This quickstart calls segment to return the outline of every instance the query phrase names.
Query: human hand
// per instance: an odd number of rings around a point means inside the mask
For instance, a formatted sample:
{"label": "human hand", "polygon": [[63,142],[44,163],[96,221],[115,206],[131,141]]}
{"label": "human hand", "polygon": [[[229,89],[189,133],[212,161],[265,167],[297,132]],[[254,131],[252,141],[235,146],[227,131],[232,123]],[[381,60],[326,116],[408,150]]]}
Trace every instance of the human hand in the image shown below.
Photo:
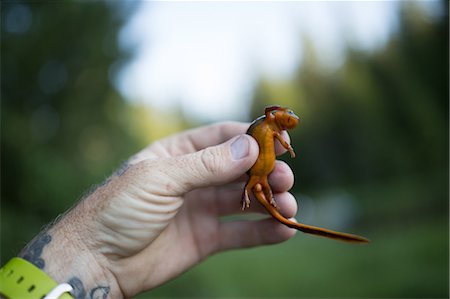
{"label": "human hand", "polygon": [[[45,270],[59,280],[71,282],[82,298],[87,294],[100,291],[113,297],[131,297],[139,293],[153,288],[177,276],[213,253],[225,250],[282,242],[293,236],[295,231],[271,219],[220,222],[222,216],[242,213],[240,209],[240,201],[246,177],[245,172],[255,163],[258,153],[258,145],[254,139],[244,134],[249,124],[232,122],[226,122],[192,130],[155,142],[129,160],[127,166],[122,168],[105,183],[83,200],[46,233],[48,242],[42,245],[40,259],[45,260]],[[287,192],[293,185],[293,173],[284,162],[278,162],[269,179],[282,213],[287,217],[295,215],[297,206],[293,196]],[[56,240],[67,248],[62,261],[52,261],[61,253]],[[249,208],[250,212],[264,213],[264,209],[256,202]],[[278,153],[286,151],[279,146]],[[28,250],[34,248],[32,243]]]}

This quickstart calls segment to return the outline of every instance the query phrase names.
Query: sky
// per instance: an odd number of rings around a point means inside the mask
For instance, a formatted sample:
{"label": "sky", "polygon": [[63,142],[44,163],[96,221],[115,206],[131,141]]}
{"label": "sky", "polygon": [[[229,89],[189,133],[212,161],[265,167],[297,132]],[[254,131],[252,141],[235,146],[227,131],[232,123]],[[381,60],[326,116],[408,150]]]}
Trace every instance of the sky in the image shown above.
{"label": "sky", "polygon": [[[132,59],[121,70],[116,79],[116,85],[124,97],[131,102],[148,105],[161,110],[181,109],[188,115],[204,121],[235,120],[245,120],[248,113],[248,108],[254,86],[262,76],[272,80],[286,80],[302,65],[302,51],[305,38],[312,42],[321,63],[331,69],[339,67],[343,62],[345,50],[348,45],[364,51],[374,51],[384,46],[391,36],[398,28],[398,17],[401,7],[400,1],[320,1],[258,2],[254,1],[206,2],[159,2],[143,1],[121,31],[118,42],[121,48],[133,52]],[[439,9],[438,1],[416,1],[431,16]]]}

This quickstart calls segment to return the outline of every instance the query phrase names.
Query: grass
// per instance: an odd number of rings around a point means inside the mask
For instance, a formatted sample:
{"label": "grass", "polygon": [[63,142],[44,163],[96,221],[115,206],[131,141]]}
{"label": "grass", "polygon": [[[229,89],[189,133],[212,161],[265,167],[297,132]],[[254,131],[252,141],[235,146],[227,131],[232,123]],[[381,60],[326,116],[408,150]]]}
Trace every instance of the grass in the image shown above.
{"label": "grass", "polygon": [[375,298],[448,298],[448,226],[446,221],[440,220],[432,223],[418,223],[418,226],[373,233],[371,245],[358,246],[334,242],[330,240],[299,234],[293,239],[283,244],[254,249],[237,251],[218,254],[175,280],[138,298],[187,297],[204,298],[208,297],[221,298],[334,298],[342,297]]}
{"label": "grass", "polygon": [[[355,189],[354,194],[377,206],[374,210],[366,211],[371,220],[364,223],[364,233],[373,241],[368,245],[352,245],[299,233],[291,240],[282,244],[217,254],[178,278],[150,292],[141,295],[136,298],[388,298],[449,298],[449,255],[448,206],[442,199],[447,190],[437,192],[433,181],[442,188],[442,184],[431,177],[432,182],[408,182],[403,179],[380,186]],[[447,207],[447,210],[436,211],[432,208],[424,208],[427,204]],[[369,202],[362,202],[365,206],[372,207]],[[424,193],[429,195],[424,204]],[[390,215],[387,219],[382,218],[384,214]]]}

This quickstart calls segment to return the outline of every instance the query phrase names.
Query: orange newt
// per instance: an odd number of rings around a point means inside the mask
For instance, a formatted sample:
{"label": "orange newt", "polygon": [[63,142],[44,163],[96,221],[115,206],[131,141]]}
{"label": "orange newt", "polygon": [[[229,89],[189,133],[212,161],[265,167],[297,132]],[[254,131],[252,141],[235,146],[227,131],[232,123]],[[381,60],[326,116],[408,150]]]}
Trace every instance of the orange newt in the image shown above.
{"label": "orange newt", "polygon": [[278,106],[271,106],[265,108],[265,115],[258,118],[252,123],[247,131],[248,134],[255,138],[259,145],[259,155],[257,160],[248,172],[249,178],[244,190],[242,201],[242,210],[250,206],[249,192],[253,192],[256,198],[275,219],[289,227],[299,230],[305,233],[317,235],[348,242],[366,243],[370,241],[363,237],[351,234],[343,233],[299,223],[289,220],[280,214],[270,186],[268,182],[268,175],[274,170],[276,157],[274,146],[274,138],[276,138],[284,148],[288,150],[293,159],[295,155],[293,148],[282,138],[281,133],[283,130],[292,129],[299,123],[299,117],[294,114],[292,110]]}

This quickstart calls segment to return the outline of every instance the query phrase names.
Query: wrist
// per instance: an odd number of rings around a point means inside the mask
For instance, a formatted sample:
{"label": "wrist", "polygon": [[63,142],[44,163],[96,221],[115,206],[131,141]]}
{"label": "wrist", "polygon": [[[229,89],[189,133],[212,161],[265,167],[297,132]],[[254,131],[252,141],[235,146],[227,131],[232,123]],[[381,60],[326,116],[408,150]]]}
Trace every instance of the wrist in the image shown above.
{"label": "wrist", "polygon": [[120,289],[113,274],[105,266],[104,257],[93,249],[87,246],[87,236],[76,229],[77,223],[81,224],[80,221],[75,221],[79,206],[65,216],[53,226],[42,232],[31,241],[22,251],[19,256],[35,265],[46,273],[58,283],[68,282],[74,289],[72,292],[75,298],[84,298],[90,296],[89,298],[119,298],[123,297]]}

